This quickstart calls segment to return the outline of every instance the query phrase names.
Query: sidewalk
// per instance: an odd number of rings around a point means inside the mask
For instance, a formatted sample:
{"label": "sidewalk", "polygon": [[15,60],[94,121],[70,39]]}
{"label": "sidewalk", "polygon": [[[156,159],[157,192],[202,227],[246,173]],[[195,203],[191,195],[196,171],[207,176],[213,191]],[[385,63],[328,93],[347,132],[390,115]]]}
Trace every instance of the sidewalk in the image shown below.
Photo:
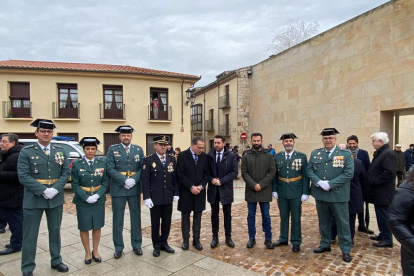
{"label": "sidewalk", "polygon": [[[302,227],[303,237],[303,242],[300,253],[292,253],[291,246],[267,250],[263,244],[264,236],[261,230],[261,216],[257,215],[257,246],[253,249],[247,249],[245,245],[248,239],[247,230],[247,209],[244,200],[244,181],[235,181],[235,201],[232,209],[233,219],[233,237],[236,247],[231,249],[224,244],[223,222],[221,217],[219,248],[210,249],[211,236],[210,209],[207,203],[207,210],[203,213],[201,242],[204,247],[203,251],[197,251],[190,245],[190,251],[183,251],[179,248],[181,241],[180,214],[174,205],[173,220],[170,238],[170,244],[176,251],[175,255],[162,252],[160,257],[156,258],[152,256],[152,246],[150,236],[150,222],[149,209],[142,204],[143,256],[137,256],[132,251],[129,236],[129,212],[126,211],[124,230],[125,249],[122,258],[117,260],[113,258],[114,249],[112,239],[112,215],[110,211],[110,199],[108,200],[106,216],[106,224],[102,231],[102,236],[100,244],[100,251],[103,261],[100,265],[94,262],[90,265],[84,265],[84,250],[80,240],[76,217],[72,203],[68,202],[71,195],[68,189],[61,231],[62,239],[62,253],[63,260],[69,267],[70,273],[59,273],[50,268],[50,260],[46,222],[44,217],[40,229],[36,260],[37,266],[33,275],[153,275],[239,275],[341,275],[401,275],[401,268],[399,260],[399,245],[391,249],[378,249],[373,247],[367,235],[357,232],[355,239],[356,244],[351,253],[355,260],[348,264],[343,262],[338,245],[333,245],[332,252],[318,255],[311,251],[318,246],[319,240],[316,209],[312,200],[303,205]],[[0,275],[21,275],[20,268],[21,252],[0,257]],[[271,205],[273,240],[278,239],[279,227],[279,218],[277,205],[275,200]],[[0,248],[3,248],[10,238],[10,231],[0,235]],[[372,210],[371,228],[378,233],[376,227],[375,214]]]}

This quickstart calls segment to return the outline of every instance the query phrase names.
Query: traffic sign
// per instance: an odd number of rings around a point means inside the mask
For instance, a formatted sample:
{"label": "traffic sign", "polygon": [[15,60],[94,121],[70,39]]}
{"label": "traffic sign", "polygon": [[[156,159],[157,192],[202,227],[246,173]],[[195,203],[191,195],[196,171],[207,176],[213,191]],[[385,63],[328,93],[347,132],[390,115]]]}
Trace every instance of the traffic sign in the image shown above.
{"label": "traffic sign", "polygon": [[240,135],[240,139],[244,141],[245,140],[247,139],[247,134],[245,133],[241,133]]}

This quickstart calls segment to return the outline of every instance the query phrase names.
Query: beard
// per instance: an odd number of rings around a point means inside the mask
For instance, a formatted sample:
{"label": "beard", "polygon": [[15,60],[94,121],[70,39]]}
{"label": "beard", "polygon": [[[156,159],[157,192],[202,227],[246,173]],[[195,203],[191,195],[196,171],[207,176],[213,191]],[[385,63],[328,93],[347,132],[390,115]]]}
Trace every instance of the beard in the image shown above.
{"label": "beard", "polygon": [[256,150],[261,148],[261,145],[259,144],[254,144],[253,146],[254,150],[255,148]]}
{"label": "beard", "polygon": [[293,150],[293,146],[286,146],[284,147],[286,151],[292,151]]}

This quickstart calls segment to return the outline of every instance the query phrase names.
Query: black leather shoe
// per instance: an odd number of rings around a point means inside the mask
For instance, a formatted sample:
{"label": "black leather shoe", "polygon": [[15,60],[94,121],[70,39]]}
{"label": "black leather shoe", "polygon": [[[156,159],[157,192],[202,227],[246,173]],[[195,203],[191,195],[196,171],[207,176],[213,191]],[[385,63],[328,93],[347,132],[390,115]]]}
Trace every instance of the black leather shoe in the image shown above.
{"label": "black leather shoe", "polygon": [[92,257],[94,260],[94,261],[99,263],[102,262],[102,258],[100,257],[96,258],[94,255],[94,253],[92,250]]}
{"label": "black leather shoe", "polygon": [[247,243],[247,248],[253,248],[254,247],[256,243],[255,239],[249,239],[249,241]]}
{"label": "black leather shoe", "polygon": [[6,255],[18,252],[22,251],[20,250],[22,249],[18,249],[7,247],[9,248],[4,249],[6,250],[0,251],[0,255]]}
{"label": "black leather shoe", "polygon": [[236,247],[235,246],[234,242],[232,241],[231,237],[227,237],[229,238],[226,238],[225,242],[227,245],[228,246],[232,248]]}
{"label": "black leather shoe", "polygon": [[292,252],[297,253],[300,251],[300,246],[298,245],[293,245],[292,250]]}
{"label": "black leather shoe", "polygon": [[358,231],[361,232],[369,234],[372,234],[370,235],[374,234],[374,231],[369,229],[364,226],[358,226]]}
{"label": "black leather shoe", "polygon": [[217,237],[213,237],[212,241],[210,245],[211,248],[214,248],[218,246],[219,242],[218,238]]}
{"label": "black leather shoe", "polygon": [[133,248],[133,252],[134,251],[136,255],[142,255],[143,253],[142,249],[140,248]]}
{"label": "black leather shoe", "polygon": [[314,250],[314,253],[318,253],[316,254],[327,252],[331,252],[331,248],[329,247],[330,248],[326,247],[326,248],[319,246],[318,248]]}
{"label": "black leather shoe", "polygon": [[188,238],[184,238],[183,242],[181,246],[181,249],[184,250],[188,250],[189,248],[189,240]]}
{"label": "black leather shoe", "polygon": [[352,261],[352,258],[349,253],[343,253],[343,261],[348,262],[348,263]]}
{"label": "black leather shoe", "polygon": [[2,234],[6,232],[5,228],[0,228],[0,234]]}
{"label": "black leather shoe", "polygon": [[372,235],[374,234],[374,231],[369,229],[367,229],[366,233]]}
{"label": "black leather shoe", "polygon": [[5,248],[9,248],[11,245],[12,244],[7,244],[6,243]]}
{"label": "black leather shoe", "polygon": [[33,276],[33,272],[23,272],[23,274],[21,275],[26,276]]}
{"label": "black leather shoe", "polygon": [[382,239],[382,237],[380,236],[373,236],[369,238],[372,240],[377,241],[381,241]]}
{"label": "black leather shoe", "polygon": [[274,249],[274,248],[273,244],[271,240],[265,240],[264,243],[266,245],[267,249]]}
{"label": "black leather shoe", "polygon": [[84,260],[84,262],[87,266],[88,265],[92,263],[92,259],[87,259],[89,260]]}
{"label": "black leather shoe", "polygon": [[175,253],[175,250],[172,248],[167,244],[163,246],[161,246],[160,250],[164,251],[168,253]]}
{"label": "black leather shoe", "polygon": [[160,249],[156,248],[154,248],[153,253],[154,258],[155,257],[159,257],[160,255]]}
{"label": "black leather shoe", "polygon": [[199,240],[197,239],[198,240],[193,240],[193,245],[197,250],[201,251],[203,248]]}
{"label": "black leather shoe", "polygon": [[286,242],[282,242],[279,240],[273,243],[274,248],[275,247],[283,246],[287,246],[288,244],[287,240]]}
{"label": "black leather shoe", "polygon": [[68,272],[69,270],[69,269],[65,264],[61,263],[59,263],[59,264],[51,266],[52,269],[55,269],[59,272]]}
{"label": "black leather shoe", "polygon": [[389,243],[382,241],[381,241],[377,243],[372,244],[374,245],[372,246],[383,248],[393,248],[393,243]]}
{"label": "black leather shoe", "polygon": [[336,239],[331,239],[330,243],[332,244],[336,244]]}
{"label": "black leather shoe", "polygon": [[122,257],[122,253],[124,252],[120,251],[115,251],[114,256],[115,259],[118,259]]}

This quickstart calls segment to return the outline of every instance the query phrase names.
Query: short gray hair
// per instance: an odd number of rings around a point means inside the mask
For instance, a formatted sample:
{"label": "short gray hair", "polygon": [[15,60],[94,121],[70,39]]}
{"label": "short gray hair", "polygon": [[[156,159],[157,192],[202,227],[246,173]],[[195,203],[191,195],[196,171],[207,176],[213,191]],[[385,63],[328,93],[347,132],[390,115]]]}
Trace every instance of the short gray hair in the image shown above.
{"label": "short gray hair", "polygon": [[4,134],[0,137],[2,138],[3,137],[8,137],[9,142],[12,143],[10,142],[15,142],[15,146],[19,145],[18,137],[19,136],[13,133],[6,133],[8,134]]}
{"label": "short gray hair", "polygon": [[384,132],[377,132],[373,134],[372,133],[371,138],[376,138],[374,139],[379,140],[383,141],[384,144],[387,144],[389,141],[388,134]]}
{"label": "short gray hair", "polygon": [[194,136],[196,137],[193,137],[192,142],[193,145],[195,145],[199,142],[197,141],[202,141],[200,142],[205,143],[205,141],[202,137],[198,136]]}

